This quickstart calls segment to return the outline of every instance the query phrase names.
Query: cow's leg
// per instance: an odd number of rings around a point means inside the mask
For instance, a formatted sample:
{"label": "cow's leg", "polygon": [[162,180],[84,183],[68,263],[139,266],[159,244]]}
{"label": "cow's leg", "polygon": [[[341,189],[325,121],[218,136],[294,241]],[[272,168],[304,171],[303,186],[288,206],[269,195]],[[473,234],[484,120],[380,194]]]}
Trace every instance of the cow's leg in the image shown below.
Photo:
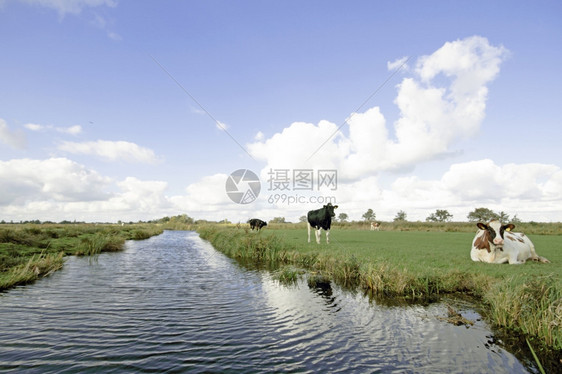
{"label": "cow's leg", "polygon": [[329,238],[330,230],[328,230],[330,229],[326,230],[326,243],[329,244]]}
{"label": "cow's leg", "polygon": [[547,259],[536,254],[535,248],[533,244],[530,244],[531,258],[533,261],[537,261],[543,263],[549,263],[551,262]]}
{"label": "cow's leg", "polygon": [[518,264],[523,264],[526,262],[524,261],[520,261],[516,258],[518,257],[517,253],[513,252],[511,254],[510,252],[509,258],[508,260],[509,264],[515,264],[520,265]]}
{"label": "cow's leg", "polygon": [[315,231],[316,240],[317,244],[320,244],[321,232],[321,228],[320,228]]}
{"label": "cow's leg", "polygon": [[307,229],[308,235],[308,243],[310,243],[311,226],[310,224],[311,223],[307,223],[307,227],[308,231]]}

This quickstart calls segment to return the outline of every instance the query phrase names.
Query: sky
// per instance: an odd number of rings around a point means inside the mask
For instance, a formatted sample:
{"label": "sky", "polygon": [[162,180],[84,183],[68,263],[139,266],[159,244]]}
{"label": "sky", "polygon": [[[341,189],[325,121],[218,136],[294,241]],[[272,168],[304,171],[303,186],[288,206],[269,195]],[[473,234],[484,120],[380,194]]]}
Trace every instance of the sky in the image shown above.
{"label": "sky", "polygon": [[0,0],[0,221],[38,221],[135,222],[183,214],[198,219],[244,222],[255,217],[268,221],[278,216],[295,223],[308,212],[330,202],[354,221],[371,208],[379,221],[391,221],[402,211],[410,221],[423,221],[438,210],[447,210],[455,221],[466,221],[468,213],[482,207],[527,221],[562,222],[562,76],[559,63],[562,59],[562,3],[555,1],[447,1],[248,1]]}

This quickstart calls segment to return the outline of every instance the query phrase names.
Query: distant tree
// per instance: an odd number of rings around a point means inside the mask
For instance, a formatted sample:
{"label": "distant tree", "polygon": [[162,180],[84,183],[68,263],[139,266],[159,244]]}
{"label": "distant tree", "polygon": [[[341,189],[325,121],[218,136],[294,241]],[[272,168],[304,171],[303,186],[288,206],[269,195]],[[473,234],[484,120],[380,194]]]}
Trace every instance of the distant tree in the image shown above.
{"label": "distant tree", "polygon": [[344,222],[348,219],[348,215],[347,214],[342,212],[343,213],[340,213],[338,217],[340,221],[340,222]]}
{"label": "distant tree", "polygon": [[505,223],[506,223],[510,221],[509,215],[502,211],[498,214],[499,221]]}
{"label": "distant tree", "polygon": [[476,208],[476,209],[468,214],[467,217],[470,222],[487,222],[495,219],[499,219],[499,215],[491,210],[487,208]]}
{"label": "distant tree", "polygon": [[307,218],[306,215],[304,215],[299,218],[299,222],[305,223],[307,222]]}
{"label": "distant tree", "polygon": [[274,217],[273,219],[268,222],[272,223],[286,223],[285,218],[283,217]]}
{"label": "distant tree", "polygon": [[407,214],[404,211],[400,210],[396,215],[393,220],[396,222],[397,221],[406,221]]}
{"label": "distant tree", "polygon": [[523,222],[516,216],[518,215],[514,215],[510,222],[514,224],[519,224]]}
{"label": "distant tree", "polygon": [[453,216],[446,210],[441,210],[437,209],[435,213],[433,213],[429,216],[426,219],[427,222],[449,222],[452,218]]}
{"label": "distant tree", "polygon": [[362,215],[365,221],[374,221],[376,218],[376,216],[372,209],[368,209],[367,212]]}
{"label": "distant tree", "polygon": [[[186,224],[192,224],[194,221],[194,219],[190,217],[186,214],[181,214],[183,215],[178,215],[171,218],[171,221]],[[225,221],[227,221],[226,218]]]}

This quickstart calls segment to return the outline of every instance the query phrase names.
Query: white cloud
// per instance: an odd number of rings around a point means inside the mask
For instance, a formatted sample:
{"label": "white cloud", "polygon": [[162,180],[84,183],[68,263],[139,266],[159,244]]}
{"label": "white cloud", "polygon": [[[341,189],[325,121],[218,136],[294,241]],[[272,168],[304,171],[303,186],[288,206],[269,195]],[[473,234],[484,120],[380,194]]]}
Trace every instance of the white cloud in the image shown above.
{"label": "white cloud", "polygon": [[554,165],[533,163],[497,165],[492,160],[484,159],[476,161],[454,164],[439,179],[425,180],[416,176],[400,177],[395,180],[390,188],[384,191],[380,207],[387,217],[401,209],[407,212],[411,220],[423,220],[437,209],[445,209],[454,215],[455,220],[466,220],[467,213],[479,207],[486,207],[495,211],[504,211],[512,216],[516,214],[522,219],[549,221],[548,215],[542,213],[548,211],[558,217],[562,216],[562,206],[559,202],[562,198],[562,169]]}
{"label": "white cloud", "polygon": [[387,69],[390,71],[397,70],[395,69],[401,68],[404,70],[409,70],[408,64],[405,63],[408,61],[408,57],[405,56],[394,61],[388,61],[387,64]]}
{"label": "white cloud", "polygon": [[[296,122],[268,139],[257,139],[247,147],[252,156],[267,162],[267,168],[315,166],[326,168],[337,168],[343,177],[351,180],[382,171],[411,169],[419,163],[437,158],[450,152],[455,142],[474,136],[478,131],[485,114],[488,83],[497,76],[500,64],[507,54],[505,48],[491,46],[484,37],[471,37],[446,44],[431,55],[420,57],[417,62],[415,76],[404,78],[398,87],[398,92],[395,102],[400,110],[400,117],[394,124],[393,133],[387,129],[385,118],[376,106],[363,113],[351,113],[346,125],[339,132],[336,125],[327,121],[321,121],[318,125]],[[436,79],[443,73],[447,79]],[[314,153],[309,163],[304,162]]]}
{"label": "white cloud", "polygon": [[45,160],[17,159],[6,161],[0,161],[0,205],[20,204],[25,201],[89,201],[107,197],[107,193],[102,190],[111,182],[109,178],[103,177],[94,171],[86,169],[85,167],[65,158],[52,158]]}
{"label": "white cloud", "polygon": [[81,133],[82,131],[82,127],[79,125],[74,125],[76,126],[64,127],[58,127],[55,129],[59,132],[68,134],[72,135],[76,135]]}
{"label": "white cloud", "polygon": [[7,124],[4,120],[0,119],[0,143],[3,143],[13,148],[20,149],[24,149],[26,146],[26,138],[24,133],[20,131],[14,131],[10,130]]}
{"label": "white cloud", "polygon": [[81,142],[73,142],[65,141],[58,146],[59,150],[75,154],[84,154],[97,156],[110,161],[121,161],[154,164],[160,162],[152,150],[127,141],[113,141],[97,140],[99,141]]}
{"label": "white cloud", "polygon": [[38,124],[28,123],[23,126],[29,130],[34,131],[41,131],[45,129],[45,126]]}
{"label": "white cloud", "polygon": [[187,211],[204,211],[209,212],[225,210],[230,204],[233,208],[236,204],[231,201],[226,193],[226,186],[227,174],[218,174],[204,177],[200,180],[189,185],[185,190],[185,195],[171,197],[171,201],[177,206]]}
{"label": "white cloud", "polygon": [[254,140],[259,141],[263,140],[265,137],[264,133],[260,131],[258,131],[254,137]]}
{"label": "white cloud", "polygon": [[161,210],[168,208],[170,204],[167,200],[164,194],[165,190],[167,187],[167,182],[159,181],[142,181],[133,177],[128,177],[124,180],[116,184],[123,191],[117,196],[111,202],[123,206],[123,210],[128,212],[134,210],[141,212],[151,212]]}
{"label": "white cloud", "polygon": [[[154,180],[140,180],[134,177],[127,177],[117,182],[66,158],[53,158],[45,160],[20,159],[0,162],[0,206],[3,220],[23,220],[34,219],[59,221],[76,219],[90,221],[144,220],[185,213],[195,218],[217,220],[228,219],[234,222],[245,222],[248,218],[257,217],[267,220],[281,216],[294,223],[309,210],[318,208],[322,202],[304,200],[290,204],[286,201],[270,201],[272,195],[283,191],[268,191],[267,180],[262,178],[262,190],[257,200],[247,205],[236,204],[229,199],[225,191],[226,173],[204,177],[186,187],[184,195],[166,196],[167,182]],[[392,220],[399,210],[406,211],[408,220],[423,220],[438,209],[447,209],[455,220],[465,220],[468,213],[478,207],[485,207],[527,220],[549,221],[562,215],[562,170],[559,166],[542,164],[497,165],[490,160],[483,160],[454,164],[438,179],[425,179],[415,176],[398,177],[387,188],[377,177],[367,176],[351,181],[339,181],[336,190],[304,192],[284,191],[289,197],[333,197],[339,206],[338,213],[347,213],[352,220],[360,220],[363,213],[369,208],[373,209],[379,220]]]}
{"label": "white cloud", "polygon": [[[332,169],[336,167],[338,162],[342,157],[342,151],[334,141],[341,140],[341,134],[335,124],[327,121],[322,121],[316,126],[310,123],[296,122],[284,129],[281,133],[274,134],[271,138],[249,144],[247,146],[248,151],[255,159],[267,161],[268,166],[264,169],[275,168],[303,168],[312,166]],[[331,139],[323,145],[322,144],[335,132],[335,137]]]}
{"label": "white cloud", "polygon": [[29,130],[38,132],[52,130],[62,133],[64,133],[72,135],[76,135],[82,133],[82,126],[78,125],[67,127],[58,127],[50,125],[44,125],[29,123],[24,125],[25,128]]}
{"label": "white cloud", "polygon": [[114,7],[118,4],[116,0],[19,0],[22,2],[27,4],[45,7],[53,9],[57,11],[61,17],[68,13],[69,14],[78,14],[85,8],[103,6]]}

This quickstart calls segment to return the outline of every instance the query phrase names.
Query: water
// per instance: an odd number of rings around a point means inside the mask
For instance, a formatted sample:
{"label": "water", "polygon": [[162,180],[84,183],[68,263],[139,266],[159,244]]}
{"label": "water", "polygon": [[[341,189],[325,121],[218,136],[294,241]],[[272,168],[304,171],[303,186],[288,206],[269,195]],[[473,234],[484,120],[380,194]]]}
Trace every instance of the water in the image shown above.
{"label": "water", "polygon": [[387,307],[371,302],[363,296],[344,291],[335,286],[328,288],[309,288],[304,281],[290,287],[280,285],[266,272],[243,268],[216,251],[193,232],[165,231],[162,235],[142,241],[128,242],[125,252],[101,254],[96,261],[86,258],[70,257],[62,270],[32,285],[13,289],[0,295],[0,371],[14,371],[26,373],[95,373],[204,372],[248,373],[265,372],[304,373],[334,373],[343,372],[366,373],[525,373],[529,370],[512,355],[494,343],[493,335],[475,312],[467,310],[462,313],[476,323],[473,327],[455,326],[441,319],[447,315],[446,305]]}

